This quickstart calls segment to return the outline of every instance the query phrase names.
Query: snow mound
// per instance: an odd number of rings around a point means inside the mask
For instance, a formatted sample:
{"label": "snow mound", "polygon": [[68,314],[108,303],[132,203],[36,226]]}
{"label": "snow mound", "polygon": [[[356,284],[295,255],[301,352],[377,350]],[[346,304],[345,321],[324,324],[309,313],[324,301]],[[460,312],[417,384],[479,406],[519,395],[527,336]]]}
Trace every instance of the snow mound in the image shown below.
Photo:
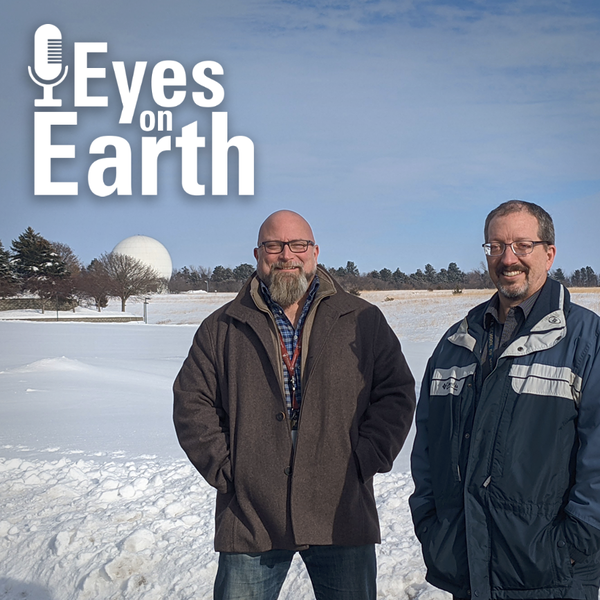
{"label": "snow mound", "polygon": [[[54,461],[0,458],[0,493],[5,507],[0,522],[0,597],[9,600],[26,598],[60,600],[163,600],[167,598],[210,598],[217,567],[217,555],[213,550],[213,530],[214,492],[184,459],[172,461],[143,460],[120,462],[63,458]],[[426,584],[419,545],[413,534],[407,503],[413,485],[407,473],[392,473],[375,478],[384,542],[379,548],[379,598],[443,600],[448,596]],[[282,600],[313,598],[309,580],[300,560],[295,559],[281,596]]]}
{"label": "snow mound", "polygon": [[4,374],[12,373],[17,374],[36,373],[34,372],[46,373],[50,372],[52,373],[81,372],[89,370],[89,367],[80,361],[63,356],[55,358],[45,358],[20,367],[15,368],[0,372]]}

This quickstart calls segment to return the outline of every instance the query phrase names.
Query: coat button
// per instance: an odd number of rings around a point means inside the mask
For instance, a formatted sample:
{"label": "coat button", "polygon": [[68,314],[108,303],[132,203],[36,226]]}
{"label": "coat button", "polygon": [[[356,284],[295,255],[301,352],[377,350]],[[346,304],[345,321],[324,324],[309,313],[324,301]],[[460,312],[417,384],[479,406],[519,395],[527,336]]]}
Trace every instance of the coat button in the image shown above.
{"label": "coat button", "polygon": [[464,439],[469,439],[470,437],[470,433],[466,432],[468,433],[465,433],[464,437],[466,438]]}
{"label": "coat button", "polygon": [[289,466],[284,469],[284,473],[288,476],[290,476],[292,472],[292,468]]}
{"label": "coat button", "polygon": [[558,541],[557,545],[559,548],[563,548],[566,544],[567,543],[563,540],[559,540],[561,541]]}
{"label": "coat button", "polygon": [[282,421],[285,419],[285,414],[282,412],[278,412],[276,416],[276,419],[281,422]]}

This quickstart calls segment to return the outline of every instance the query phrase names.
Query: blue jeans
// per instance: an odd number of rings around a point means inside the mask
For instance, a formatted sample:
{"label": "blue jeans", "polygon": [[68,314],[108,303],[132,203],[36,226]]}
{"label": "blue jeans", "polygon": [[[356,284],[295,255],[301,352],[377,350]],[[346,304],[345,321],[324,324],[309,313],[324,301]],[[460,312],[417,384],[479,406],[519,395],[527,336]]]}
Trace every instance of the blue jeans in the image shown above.
{"label": "blue jeans", "polygon": [[[307,569],[317,600],[376,600],[376,565],[375,546],[371,544],[362,546],[312,546],[299,552]],[[250,554],[236,553],[220,553],[218,570],[214,588],[214,600],[277,600],[295,553],[289,550],[272,550],[267,552]]]}

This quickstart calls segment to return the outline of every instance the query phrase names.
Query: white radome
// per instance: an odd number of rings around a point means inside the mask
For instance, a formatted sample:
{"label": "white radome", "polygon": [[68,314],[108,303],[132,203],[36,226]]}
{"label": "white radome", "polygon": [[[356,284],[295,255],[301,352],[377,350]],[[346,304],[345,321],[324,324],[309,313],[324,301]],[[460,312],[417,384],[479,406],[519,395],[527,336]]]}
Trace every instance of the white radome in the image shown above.
{"label": "white radome", "polygon": [[161,277],[167,280],[171,279],[172,269],[172,261],[169,253],[165,247],[158,241],[150,237],[142,235],[137,235],[126,238],[114,247],[113,252],[129,256],[139,260],[156,271]]}

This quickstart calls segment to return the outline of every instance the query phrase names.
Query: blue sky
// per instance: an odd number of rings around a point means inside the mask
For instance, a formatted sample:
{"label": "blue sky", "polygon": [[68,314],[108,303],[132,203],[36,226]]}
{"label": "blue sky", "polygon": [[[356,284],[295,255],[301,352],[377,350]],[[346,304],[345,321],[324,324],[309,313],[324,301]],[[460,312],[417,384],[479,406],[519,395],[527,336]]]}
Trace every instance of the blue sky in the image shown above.
{"label": "blue sky", "polygon": [[[555,265],[569,272],[587,264],[600,271],[597,240],[600,204],[600,5],[596,1],[498,0],[453,1],[403,0],[292,1],[272,0],[173,0],[167,3],[150,0],[24,0],[7,5],[0,27],[2,144],[0,150],[0,239],[6,248],[29,225],[50,240],[68,243],[85,264],[132,234],[154,236],[169,249],[175,266],[251,263],[258,226],[272,212],[283,207],[298,211],[312,223],[325,265],[337,267],[352,259],[362,272],[385,267],[411,272],[430,263],[438,270],[454,260],[466,271],[481,263],[482,224],[488,211],[505,200],[517,198],[542,204],[556,220],[558,253]],[[224,102],[215,109],[198,108],[188,95],[174,113],[173,138],[188,124],[197,120],[199,132],[210,140],[210,111],[227,111],[230,135],[249,136],[255,147],[255,196],[238,196],[230,185],[229,196],[210,196],[210,150],[199,151],[199,177],[207,186],[207,196],[189,196],[182,191],[180,151],[172,151],[159,161],[158,196],[140,195],[140,111],[158,109],[150,95],[149,72],[161,60],[178,60],[190,75],[194,64],[210,59],[223,65]],[[76,145],[76,158],[56,161],[55,178],[79,181],[78,196],[35,196],[33,188],[33,135],[34,101],[42,91],[28,76],[27,67],[33,64],[33,32],[43,23],[54,23],[62,32],[64,61],[72,71],[53,93],[64,102],[60,110],[78,112],[78,126],[56,128],[54,143]],[[87,188],[87,169],[98,157],[88,154],[91,141],[107,134],[130,139],[133,161],[133,193],[129,196],[96,197]],[[107,68],[107,78],[90,83],[91,94],[109,96],[109,108],[73,108],[73,46],[75,42],[108,42],[108,52],[93,57],[93,66]],[[124,60],[129,77],[137,60],[149,63],[132,126],[118,124],[120,101],[110,62]],[[187,90],[200,88],[189,80]]]}

